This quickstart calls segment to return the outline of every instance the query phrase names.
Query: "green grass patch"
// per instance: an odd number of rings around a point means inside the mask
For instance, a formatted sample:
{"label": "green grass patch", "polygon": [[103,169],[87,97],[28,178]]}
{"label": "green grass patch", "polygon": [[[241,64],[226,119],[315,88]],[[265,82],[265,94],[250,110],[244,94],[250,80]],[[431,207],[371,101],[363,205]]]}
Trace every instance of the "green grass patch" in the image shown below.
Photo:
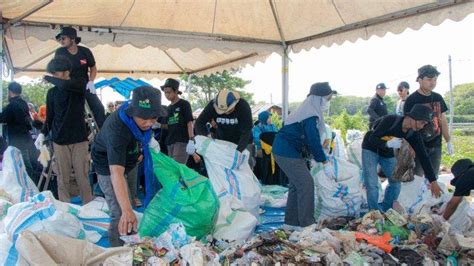
{"label": "green grass patch", "polygon": [[467,158],[474,159],[474,136],[465,136],[453,135],[452,140],[454,147],[455,154],[451,156],[446,153],[446,144],[443,139],[442,154],[442,160],[441,164],[449,169],[456,161],[460,159]]}

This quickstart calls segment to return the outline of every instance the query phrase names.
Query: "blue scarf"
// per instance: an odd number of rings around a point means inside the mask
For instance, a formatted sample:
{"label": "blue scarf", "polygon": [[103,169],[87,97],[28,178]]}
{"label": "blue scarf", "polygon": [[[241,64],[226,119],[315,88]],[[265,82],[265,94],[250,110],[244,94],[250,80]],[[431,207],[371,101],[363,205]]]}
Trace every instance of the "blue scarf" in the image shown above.
{"label": "blue scarf", "polygon": [[133,118],[128,116],[125,111],[129,104],[130,103],[126,102],[119,108],[119,116],[121,120],[125,123],[132,133],[137,141],[141,142],[143,148],[144,154],[144,162],[145,184],[145,191],[146,189],[144,205],[146,207],[160,188],[161,186],[153,172],[153,164],[152,157],[150,152],[149,143],[153,134],[152,130],[150,129],[144,132],[140,130],[134,121]]}

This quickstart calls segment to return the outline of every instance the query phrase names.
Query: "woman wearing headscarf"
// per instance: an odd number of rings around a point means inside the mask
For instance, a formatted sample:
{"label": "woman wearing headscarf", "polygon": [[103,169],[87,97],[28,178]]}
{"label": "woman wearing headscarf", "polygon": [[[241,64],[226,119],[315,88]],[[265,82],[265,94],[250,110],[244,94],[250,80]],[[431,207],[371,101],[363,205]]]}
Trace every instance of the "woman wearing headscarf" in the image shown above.
{"label": "woman wearing headscarf", "polygon": [[[275,164],[274,160],[271,156],[271,147],[272,143],[267,143],[262,140],[261,137],[270,134],[275,135],[278,130],[276,126],[272,124],[271,117],[271,113],[267,111],[262,111],[258,116],[258,121],[256,125],[255,124],[252,131],[253,135],[253,141],[255,145],[256,149],[256,166],[254,170],[256,174],[259,178],[263,184],[278,184],[278,180],[272,177],[275,173]],[[263,135],[262,133],[268,133]]]}
{"label": "woman wearing headscarf", "polygon": [[323,164],[325,174],[330,178],[335,178],[334,169],[328,161],[321,144],[321,137],[325,131],[325,126],[323,114],[329,107],[329,102],[333,94],[338,93],[332,90],[327,81],[313,84],[307,97],[298,109],[290,114],[285,121],[284,126],[277,135],[273,145],[272,152],[278,165],[288,177],[289,181],[289,190],[287,204],[285,211],[285,224],[288,229],[295,229],[309,226],[315,223],[314,214],[314,182],[303,156],[304,149],[311,153],[315,160]]}

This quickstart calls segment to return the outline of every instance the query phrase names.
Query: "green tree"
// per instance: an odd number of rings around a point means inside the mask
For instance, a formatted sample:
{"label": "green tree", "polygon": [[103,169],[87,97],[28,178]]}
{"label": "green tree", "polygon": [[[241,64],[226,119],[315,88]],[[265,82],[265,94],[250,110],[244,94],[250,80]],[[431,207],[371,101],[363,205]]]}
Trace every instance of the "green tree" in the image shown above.
{"label": "green tree", "polygon": [[[236,73],[240,72],[239,68],[238,70],[225,71],[218,73],[214,73],[209,75],[201,76],[192,75],[191,78],[192,87],[190,91],[190,101],[194,109],[205,107],[215,96],[219,91],[225,88],[229,90],[238,92],[243,99],[247,100],[250,105],[254,105],[253,94],[244,91],[244,87],[251,82],[236,76]],[[188,74],[183,74],[180,78],[187,87]]]}
{"label": "green tree", "polygon": [[353,115],[360,111],[363,113],[365,113],[369,103],[370,99],[369,97],[347,96],[337,96],[333,97],[330,103],[330,115],[338,115],[345,111],[350,115]]}
{"label": "green tree", "polygon": [[[454,110],[454,115],[474,115],[474,83],[467,83],[465,84],[458,85],[453,88]],[[449,105],[450,99],[448,91],[444,97],[447,104]]]}
{"label": "green tree", "polygon": [[346,135],[348,130],[351,129],[357,129],[362,131],[366,131],[367,129],[367,120],[363,115],[362,111],[360,109],[355,115],[351,115],[345,110],[343,110],[342,113],[337,116],[333,117],[329,120],[333,120],[330,124],[331,128],[341,130],[341,136],[345,142],[346,140]]}
{"label": "green tree", "polygon": [[[37,80],[31,82],[26,84],[22,84],[22,96],[25,101],[33,103],[37,107],[46,103],[46,96],[47,92],[52,86],[44,82]],[[8,103],[8,86],[9,82],[3,82],[3,107]]]}

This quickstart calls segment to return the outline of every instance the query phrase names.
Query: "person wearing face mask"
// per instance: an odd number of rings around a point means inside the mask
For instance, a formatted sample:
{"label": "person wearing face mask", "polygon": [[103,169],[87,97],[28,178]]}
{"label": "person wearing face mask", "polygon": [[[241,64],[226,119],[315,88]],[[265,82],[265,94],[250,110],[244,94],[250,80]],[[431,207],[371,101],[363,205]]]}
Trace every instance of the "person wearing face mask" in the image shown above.
{"label": "person wearing face mask", "polygon": [[278,165],[288,177],[289,182],[288,186],[289,190],[287,204],[285,211],[285,227],[290,230],[296,229],[309,226],[315,223],[314,214],[314,182],[302,153],[305,149],[309,150],[315,160],[323,164],[326,176],[335,179],[335,174],[332,166],[329,162],[321,144],[320,138],[325,130],[325,126],[323,114],[328,109],[330,100],[337,92],[332,90],[328,82],[322,82],[313,84],[307,97],[297,110],[291,113],[284,122],[284,126],[278,133],[273,143],[272,152]]}
{"label": "person wearing face mask", "polygon": [[[404,116],[394,115],[387,115],[375,122],[372,130],[368,131],[364,137],[362,145],[362,166],[364,183],[367,190],[367,199],[370,210],[378,210],[385,211],[393,207],[393,202],[397,200],[401,187],[400,182],[392,178],[392,172],[396,165],[393,150],[401,147],[402,138],[406,140],[414,150],[415,154],[419,159],[426,174],[425,177],[429,180],[431,191],[434,197],[439,197],[441,192],[440,188],[436,180],[436,176],[432,165],[428,157],[423,141],[423,137],[420,131],[432,120],[432,112],[430,108],[421,104],[417,104],[408,112]],[[383,202],[379,205],[377,165],[380,164],[388,179],[389,183],[385,191]]]}

